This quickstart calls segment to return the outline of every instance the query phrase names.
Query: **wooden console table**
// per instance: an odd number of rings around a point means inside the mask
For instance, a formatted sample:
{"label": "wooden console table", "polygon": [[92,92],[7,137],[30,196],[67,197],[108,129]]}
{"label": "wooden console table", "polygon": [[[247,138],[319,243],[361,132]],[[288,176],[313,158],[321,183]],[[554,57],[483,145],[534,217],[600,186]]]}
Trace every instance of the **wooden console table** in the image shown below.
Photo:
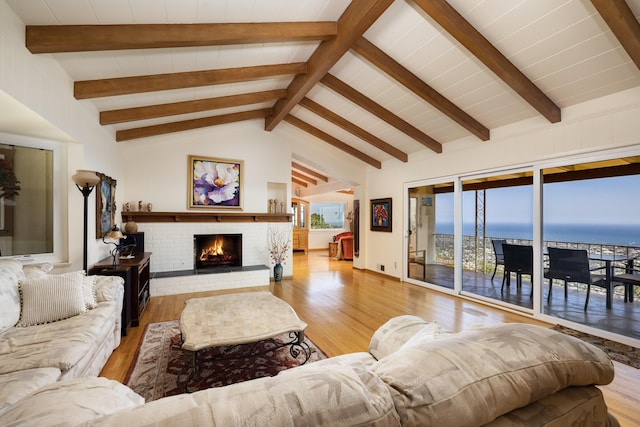
{"label": "wooden console table", "polygon": [[116,265],[114,269],[113,264],[113,257],[107,257],[95,264],[89,269],[88,274],[93,275],[116,275],[124,278],[125,282],[125,293],[123,311],[123,334],[126,335],[126,330],[129,325],[136,327],[140,325],[140,318],[149,300],[150,264],[151,252],[143,252],[135,254],[134,258],[128,259],[116,259]]}

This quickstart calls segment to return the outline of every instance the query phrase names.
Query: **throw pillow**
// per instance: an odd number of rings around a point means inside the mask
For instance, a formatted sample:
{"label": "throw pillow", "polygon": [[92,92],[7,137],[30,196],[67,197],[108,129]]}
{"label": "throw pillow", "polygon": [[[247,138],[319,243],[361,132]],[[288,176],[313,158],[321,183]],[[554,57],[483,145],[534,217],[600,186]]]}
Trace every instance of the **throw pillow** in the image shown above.
{"label": "throw pillow", "polygon": [[18,288],[18,281],[25,278],[22,269],[22,264],[14,260],[0,260],[0,332],[11,327],[15,326],[19,319],[20,315],[20,300]]}
{"label": "throw pillow", "polygon": [[70,277],[78,281],[80,277],[82,281],[83,296],[85,303],[87,309],[93,309],[98,306],[96,297],[95,280],[95,276],[86,276],[84,270],[60,274],[59,276],[64,277]]}
{"label": "throw pillow", "polygon": [[42,279],[26,279],[19,282],[19,288],[22,308],[20,320],[16,326],[23,327],[59,321],[86,312],[86,305],[84,300],[82,275],[69,276],[53,275]]}
{"label": "throw pillow", "polygon": [[95,309],[98,305],[96,297],[95,282],[95,276],[83,276],[83,295],[85,303],[87,309]]}

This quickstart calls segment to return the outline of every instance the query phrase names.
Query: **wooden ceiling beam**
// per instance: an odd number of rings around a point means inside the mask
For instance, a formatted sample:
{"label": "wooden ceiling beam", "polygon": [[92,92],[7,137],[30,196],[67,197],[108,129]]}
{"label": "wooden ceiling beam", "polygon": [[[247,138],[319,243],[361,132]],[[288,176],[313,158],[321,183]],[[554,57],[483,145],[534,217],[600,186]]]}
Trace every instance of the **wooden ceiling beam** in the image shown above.
{"label": "wooden ceiling beam", "polygon": [[314,185],[317,185],[317,180],[316,180],[296,171],[292,171],[291,173],[293,177],[297,178],[310,183]]}
{"label": "wooden ceiling beam", "polygon": [[367,142],[377,148],[381,150],[403,162],[407,162],[409,158],[407,154],[365,130],[348,121],[342,117],[319,104],[306,97],[301,100],[300,105],[304,107],[330,122]]}
{"label": "wooden ceiling beam", "polygon": [[269,23],[214,23],[192,24],[135,24],[113,25],[58,25],[26,26],[26,47],[33,54],[48,53],[161,48],[229,45],[263,43],[301,42],[305,41],[328,40],[337,34],[337,22],[271,22]]}
{"label": "wooden ceiling beam", "polygon": [[334,38],[322,42],[307,61],[308,69],[306,74],[296,76],[288,87],[288,96],[278,101],[274,107],[274,114],[265,120],[265,130],[272,131],[338,61],[364,33],[384,12],[393,2],[393,0],[352,0],[347,8],[338,21],[338,33]]}
{"label": "wooden ceiling beam", "polygon": [[308,185],[307,183],[299,179],[292,177],[291,180],[292,182],[302,186],[306,188]]}
{"label": "wooden ceiling beam", "polygon": [[417,5],[433,19],[448,33],[461,44],[510,87],[551,123],[555,123],[561,121],[561,110],[533,83],[458,12],[444,0],[412,0]]}
{"label": "wooden ceiling beam", "polygon": [[364,162],[381,170],[381,162],[354,148],[332,136],[291,115],[287,115],[284,120],[296,127],[318,138]]}
{"label": "wooden ceiling beam", "polygon": [[611,30],[637,67],[640,69],[640,24],[627,4],[624,0],[590,0],[600,15]]}
{"label": "wooden ceiling beam", "polygon": [[304,166],[296,162],[291,161],[293,162],[291,164],[292,168],[293,168],[298,170],[309,175],[314,176],[319,179],[325,182],[329,181],[328,177],[322,174]]}
{"label": "wooden ceiling beam", "polygon": [[259,103],[281,98],[286,96],[286,89],[275,90],[242,94],[196,100],[129,108],[100,112],[100,125],[107,125],[176,115],[192,113]]}
{"label": "wooden ceiling beam", "polygon": [[291,63],[287,64],[268,65],[187,72],[103,79],[84,81],[78,81],[74,83],[74,95],[76,99],[83,99],[141,93],[165,90],[188,88],[228,83],[235,83],[285,75],[305,74],[307,67],[305,63]]}
{"label": "wooden ceiling beam", "polygon": [[354,103],[417,141],[437,153],[442,153],[442,144],[425,134],[421,131],[364,95],[331,74],[328,74],[321,79],[321,83]]}
{"label": "wooden ceiling beam", "polygon": [[471,133],[483,141],[490,140],[490,130],[483,125],[450,101],[407,69],[369,41],[362,37],[354,45],[352,49],[361,56],[378,68],[400,83]]}
{"label": "wooden ceiling beam", "polygon": [[180,121],[130,129],[117,131],[116,134],[116,141],[123,141],[176,132],[230,123],[240,121],[254,119],[262,119],[266,117],[271,113],[271,108],[234,113],[195,119]]}

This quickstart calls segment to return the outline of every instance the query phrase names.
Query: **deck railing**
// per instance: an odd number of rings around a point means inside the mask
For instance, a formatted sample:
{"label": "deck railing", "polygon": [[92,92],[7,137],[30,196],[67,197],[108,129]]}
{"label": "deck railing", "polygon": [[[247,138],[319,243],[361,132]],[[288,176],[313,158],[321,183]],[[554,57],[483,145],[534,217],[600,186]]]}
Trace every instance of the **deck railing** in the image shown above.
{"label": "deck railing", "polygon": [[[478,239],[474,236],[463,236],[463,268],[477,272],[492,273],[495,266],[495,256],[491,241],[495,239],[506,239],[502,237],[488,237]],[[597,243],[584,243],[553,241],[544,241],[544,246],[575,249],[586,249],[590,255],[622,255],[628,258],[635,258],[640,260],[640,247]],[[454,266],[454,240],[452,234],[436,234],[436,264]],[[508,242],[514,244],[531,245],[533,240],[506,238]],[[640,288],[635,287],[635,294],[639,294]]]}

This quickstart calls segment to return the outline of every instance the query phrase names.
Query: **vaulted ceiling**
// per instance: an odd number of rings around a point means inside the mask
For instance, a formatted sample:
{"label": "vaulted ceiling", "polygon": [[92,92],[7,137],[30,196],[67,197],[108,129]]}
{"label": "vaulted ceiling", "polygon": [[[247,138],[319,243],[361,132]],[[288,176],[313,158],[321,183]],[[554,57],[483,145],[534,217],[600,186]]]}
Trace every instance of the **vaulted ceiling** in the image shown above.
{"label": "vaulted ceiling", "polygon": [[[6,0],[26,25],[26,47],[35,55],[52,55],[74,80],[74,96],[81,102],[92,102],[100,113],[95,119],[114,130],[114,140],[126,143],[131,140],[244,120],[262,120],[266,132],[281,126],[293,126],[310,134],[320,144],[328,144],[377,169],[387,160],[407,161],[410,154],[427,149],[439,154],[448,142],[471,135],[479,144],[491,138],[491,129],[534,117],[552,124],[561,121],[563,108],[640,85],[640,0],[405,0],[111,0]],[[293,163],[292,179],[315,185],[308,180],[317,180],[303,162]]]}

